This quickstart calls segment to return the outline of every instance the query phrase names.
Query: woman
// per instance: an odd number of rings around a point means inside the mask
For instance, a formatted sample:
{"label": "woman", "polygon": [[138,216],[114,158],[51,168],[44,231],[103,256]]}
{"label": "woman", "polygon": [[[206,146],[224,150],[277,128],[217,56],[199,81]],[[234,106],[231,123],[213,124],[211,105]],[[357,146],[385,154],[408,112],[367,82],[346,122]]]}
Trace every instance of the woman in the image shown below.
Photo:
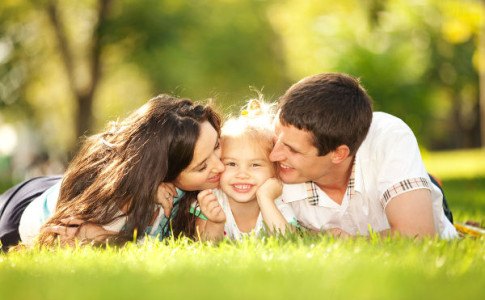
{"label": "woman", "polygon": [[[103,243],[108,240],[120,243],[148,233],[154,235],[164,236],[170,215],[171,205],[189,201],[193,193],[178,193],[174,200],[176,190],[171,185],[185,191],[194,191],[217,187],[220,175],[224,168],[220,160],[219,138],[220,128],[220,116],[208,106],[196,105],[185,99],[177,99],[167,95],[161,95],[151,100],[121,122],[111,123],[104,132],[87,138],[80,151],[70,164],[63,178],[58,198],[54,197],[55,211],[50,219],[42,226],[38,240],[40,245],[52,246],[56,244],[58,234],[62,234],[64,243],[72,243],[73,238],[94,240]],[[31,202],[22,215],[22,220],[33,220],[43,213],[40,208],[48,207],[49,196],[44,195]],[[24,232],[29,232],[29,224],[23,226]],[[185,221],[178,218],[176,224],[181,224]],[[33,226],[34,236],[38,229]],[[74,229],[69,226],[75,225]]]}

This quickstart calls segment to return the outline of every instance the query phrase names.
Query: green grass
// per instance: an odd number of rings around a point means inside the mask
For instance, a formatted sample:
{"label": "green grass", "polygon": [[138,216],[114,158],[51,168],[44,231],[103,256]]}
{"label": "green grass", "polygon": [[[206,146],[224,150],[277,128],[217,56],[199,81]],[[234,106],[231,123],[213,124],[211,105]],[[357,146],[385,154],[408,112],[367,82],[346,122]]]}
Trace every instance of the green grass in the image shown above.
{"label": "green grass", "polygon": [[199,299],[296,299],[350,299],[354,298],[363,299],[478,299],[482,295],[485,280],[483,240],[466,239],[449,242],[436,240],[415,241],[406,239],[388,240],[373,239],[335,240],[328,237],[316,236],[288,240],[269,238],[264,240],[248,239],[239,244],[225,242],[217,246],[180,240],[167,243],[151,242],[141,246],[131,245],[123,249],[110,249],[106,250],[87,248],[52,252],[44,251],[28,251],[9,254],[0,258],[0,299],[130,299],[138,297],[142,299],[192,298]]}
{"label": "green grass", "polygon": [[423,157],[427,170],[442,181],[444,190],[450,206],[456,220],[463,222],[470,220],[476,221],[485,225],[485,149],[475,149],[473,150],[447,151],[445,152],[424,152]]}
{"label": "green grass", "polygon": [[[131,244],[123,248],[98,249],[87,247],[49,251],[36,249],[0,254],[0,299],[174,299],[366,299],[482,299],[485,292],[485,236],[478,239],[467,238],[450,241],[431,239],[417,241],[403,238],[381,239],[377,237],[342,240],[336,240],[326,236],[294,236],[286,238],[267,237],[261,240],[249,238],[240,243],[224,242],[217,245],[193,242],[185,239],[160,242],[150,241],[142,245]],[[476,167],[480,170],[473,176],[464,176],[462,171],[444,176],[435,169],[430,171],[441,178],[456,220],[461,221],[472,219],[483,222],[485,214],[485,170],[478,167],[482,162],[477,160]],[[456,156],[472,161],[477,155],[451,154],[439,164],[441,169]],[[434,153],[426,155],[426,163],[435,159]]]}

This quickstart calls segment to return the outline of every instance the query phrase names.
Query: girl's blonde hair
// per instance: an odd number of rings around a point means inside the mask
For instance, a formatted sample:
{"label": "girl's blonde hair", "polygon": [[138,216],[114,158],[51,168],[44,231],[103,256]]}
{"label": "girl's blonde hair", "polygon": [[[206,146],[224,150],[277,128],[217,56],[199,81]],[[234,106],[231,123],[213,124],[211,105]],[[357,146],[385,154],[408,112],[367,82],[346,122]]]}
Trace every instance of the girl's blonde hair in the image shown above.
{"label": "girl's blonde hair", "polygon": [[230,118],[225,122],[221,130],[221,139],[223,140],[227,138],[243,138],[249,142],[255,142],[259,144],[268,156],[274,145],[273,139],[274,135],[273,123],[274,115],[274,109],[275,105],[272,103],[265,103],[261,96],[257,99],[250,99],[241,111],[239,116]]}

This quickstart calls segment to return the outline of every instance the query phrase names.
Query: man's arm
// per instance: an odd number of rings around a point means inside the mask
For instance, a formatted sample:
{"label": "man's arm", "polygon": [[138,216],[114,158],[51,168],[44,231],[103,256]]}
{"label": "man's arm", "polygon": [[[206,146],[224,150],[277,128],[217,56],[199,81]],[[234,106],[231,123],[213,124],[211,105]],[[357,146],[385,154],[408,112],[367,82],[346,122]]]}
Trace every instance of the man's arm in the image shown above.
{"label": "man's arm", "polygon": [[[391,228],[390,230],[390,234],[399,233],[400,235],[414,237],[432,236],[436,234],[436,229],[434,223],[432,203],[430,190],[422,188],[400,194],[390,199],[385,209],[386,214]],[[389,234],[386,230],[383,234]]]}

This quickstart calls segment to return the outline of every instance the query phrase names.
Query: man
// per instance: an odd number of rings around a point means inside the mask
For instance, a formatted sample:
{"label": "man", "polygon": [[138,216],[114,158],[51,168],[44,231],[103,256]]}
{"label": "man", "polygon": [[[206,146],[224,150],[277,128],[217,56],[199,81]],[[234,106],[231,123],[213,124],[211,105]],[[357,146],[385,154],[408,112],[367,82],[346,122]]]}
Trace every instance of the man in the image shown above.
{"label": "man", "polygon": [[344,74],[327,73],[308,77],[293,85],[280,99],[278,116],[275,125],[276,141],[269,158],[278,164],[279,176],[285,184],[282,198],[292,206],[298,219],[303,226],[313,230],[330,232],[337,235],[369,235],[369,229],[385,235],[398,233],[402,235],[416,237],[439,235],[445,239],[457,236],[456,230],[443,212],[443,195],[440,189],[433,183],[424,167],[415,136],[407,125],[396,117],[380,112],[373,113],[370,97],[356,79]]}

